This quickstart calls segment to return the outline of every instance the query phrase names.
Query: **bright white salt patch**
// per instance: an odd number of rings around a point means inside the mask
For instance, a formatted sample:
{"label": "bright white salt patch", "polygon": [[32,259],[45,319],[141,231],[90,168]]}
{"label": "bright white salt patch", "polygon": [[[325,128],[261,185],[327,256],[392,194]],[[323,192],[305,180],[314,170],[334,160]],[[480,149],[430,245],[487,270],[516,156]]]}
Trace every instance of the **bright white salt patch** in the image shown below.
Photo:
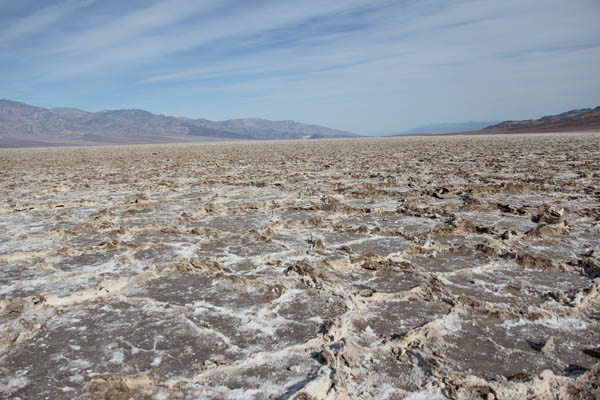
{"label": "bright white salt patch", "polygon": [[442,335],[446,335],[452,333],[460,331],[462,329],[461,320],[457,315],[449,315],[444,319],[444,323],[443,328],[441,332]]}
{"label": "bright white salt patch", "polygon": [[70,382],[75,383],[82,383],[84,378],[82,375],[78,374],[71,376],[69,379]]}
{"label": "bright white salt patch", "polygon": [[405,400],[442,400],[447,398],[441,393],[439,389],[430,389],[426,390],[412,393],[403,399]]}
{"label": "bright white salt patch", "polygon": [[82,359],[75,359],[77,360],[72,360],[68,363],[70,368],[75,368],[81,370],[88,368],[93,364],[90,361]]}
{"label": "bright white salt patch", "polygon": [[169,397],[168,393],[162,392],[153,396],[153,399],[158,400],[168,400],[169,398]]}
{"label": "bright white salt patch", "polygon": [[179,243],[173,246],[176,254],[180,257],[185,259],[186,258],[194,258],[196,254],[197,248],[195,245],[188,243]]}
{"label": "bright white salt patch", "polygon": [[243,327],[244,329],[251,330],[259,331],[266,335],[272,335],[276,334],[278,328],[283,326],[289,322],[288,320],[280,316],[266,318],[262,317],[257,320],[252,320],[246,323]]}
{"label": "bright white salt patch", "polygon": [[124,355],[122,351],[123,350],[119,350],[114,352],[109,362],[113,364],[122,364],[124,360]]}
{"label": "bright white salt patch", "polygon": [[155,357],[151,364],[153,367],[157,367],[161,364],[162,360],[162,355],[158,355],[160,356]]}
{"label": "bright white salt patch", "polygon": [[570,318],[562,318],[554,316],[554,317],[548,319],[538,320],[532,321],[521,318],[517,321],[511,320],[506,320],[500,325],[503,327],[509,329],[513,327],[528,325],[542,325],[554,329],[573,329],[582,330],[587,329],[588,326],[586,322],[578,319]]}
{"label": "bright white salt patch", "polygon": [[11,378],[2,378],[0,381],[0,393],[9,393],[12,391],[17,390],[21,388],[26,386],[30,381],[25,377],[13,377]]}

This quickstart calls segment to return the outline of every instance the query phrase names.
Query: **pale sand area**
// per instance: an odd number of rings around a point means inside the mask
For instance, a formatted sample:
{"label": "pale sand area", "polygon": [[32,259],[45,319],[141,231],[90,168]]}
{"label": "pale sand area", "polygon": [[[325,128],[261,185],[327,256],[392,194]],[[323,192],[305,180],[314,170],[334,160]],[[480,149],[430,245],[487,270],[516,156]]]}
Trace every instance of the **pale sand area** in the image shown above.
{"label": "pale sand area", "polygon": [[246,398],[267,399],[500,399],[599,398],[600,370],[600,133],[430,137],[276,142],[219,143],[106,147],[0,150],[0,399],[147,399]]}

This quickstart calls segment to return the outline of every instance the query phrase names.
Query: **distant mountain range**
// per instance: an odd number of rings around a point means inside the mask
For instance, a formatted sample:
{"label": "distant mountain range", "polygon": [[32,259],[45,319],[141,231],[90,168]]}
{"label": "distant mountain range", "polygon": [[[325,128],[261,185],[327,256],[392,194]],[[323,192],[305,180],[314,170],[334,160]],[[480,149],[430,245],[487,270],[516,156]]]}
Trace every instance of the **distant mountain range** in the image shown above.
{"label": "distant mountain range", "polygon": [[420,134],[443,133],[453,133],[458,132],[479,130],[498,123],[497,121],[486,122],[470,121],[469,122],[457,123],[443,123],[426,125],[420,126],[403,132],[400,134]]}
{"label": "distant mountain range", "polygon": [[272,121],[256,118],[227,120],[218,122],[202,119],[180,118],[153,114],[149,112],[135,109],[125,110],[105,110],[97,112],[89,112],[72,108],[60,108],[46,109],[8,100],[0,100],[0,147],[21,147],[104,144],[127,144],[188,142],[214,140],[261,140],[284,139],[345,138],[360,137],[350,132],[338,130],[316,125],[309,125],[291,121]]}
{"label": "distant mountain range", "polygon": [[555,115],[544,116],[542,118],[530,120],[495,122],[481,122],[449,123],[426,125],[409,130],[393,136],[417,134],[481,134],[512,133],[532,133],[555,132],[592,131],[600,130],[600,107],[592,108],[577,109]]}
{"label": "distant mountain range", "polygon": [[572,110],[567,112],[556,115],[545,116],[539,119],[533,120],[511,121],[506,121],[487,127],[480,132],[483,133],[505,133],[550,132],[579,131],[600,130],[600,106],[593,109],[588,108]]}
{"label": "distant mountain range", "polygon": [[[343,138],[360,137],[353,133],[315,125],[309,125],[293,121],[275,121],[253,118],[216,121],[159,115],[137,109],[90,112],[72,108],[58,108],[48,109],[8,100],[0,100],[0,147],[64,146],[69,145],[126,144],[188,142],[226,140],[263,140],[286,139]],[[494,122],[470,122],[427,125],[412,129],[401,134],[475,134],[548,132],[600,130],[600,107],[574,110],[533,120]]]}

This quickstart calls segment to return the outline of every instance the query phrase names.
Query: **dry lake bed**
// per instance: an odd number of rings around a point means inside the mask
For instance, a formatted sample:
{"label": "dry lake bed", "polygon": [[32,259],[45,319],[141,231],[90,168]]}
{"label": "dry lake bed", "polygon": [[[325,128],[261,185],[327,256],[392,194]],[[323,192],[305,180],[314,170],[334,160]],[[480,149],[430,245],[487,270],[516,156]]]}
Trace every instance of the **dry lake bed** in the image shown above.
{"label": "dry lake bed", "polygon": [[525,399],[599,399],[600,393],[600,133],[437,137],[0,150],[0,399]]}

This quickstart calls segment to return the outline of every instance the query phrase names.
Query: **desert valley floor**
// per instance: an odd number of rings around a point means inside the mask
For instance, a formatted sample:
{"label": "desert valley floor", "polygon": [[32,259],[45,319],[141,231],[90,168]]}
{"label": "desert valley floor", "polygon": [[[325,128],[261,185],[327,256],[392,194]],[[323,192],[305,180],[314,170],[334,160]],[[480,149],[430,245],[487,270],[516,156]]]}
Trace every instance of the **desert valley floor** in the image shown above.
{"label": "desert valley floor", "polygon": [[0,399],[429,399],[591,399],[600,397],[600,133],[570,134],[434,137],[0,150]]}

